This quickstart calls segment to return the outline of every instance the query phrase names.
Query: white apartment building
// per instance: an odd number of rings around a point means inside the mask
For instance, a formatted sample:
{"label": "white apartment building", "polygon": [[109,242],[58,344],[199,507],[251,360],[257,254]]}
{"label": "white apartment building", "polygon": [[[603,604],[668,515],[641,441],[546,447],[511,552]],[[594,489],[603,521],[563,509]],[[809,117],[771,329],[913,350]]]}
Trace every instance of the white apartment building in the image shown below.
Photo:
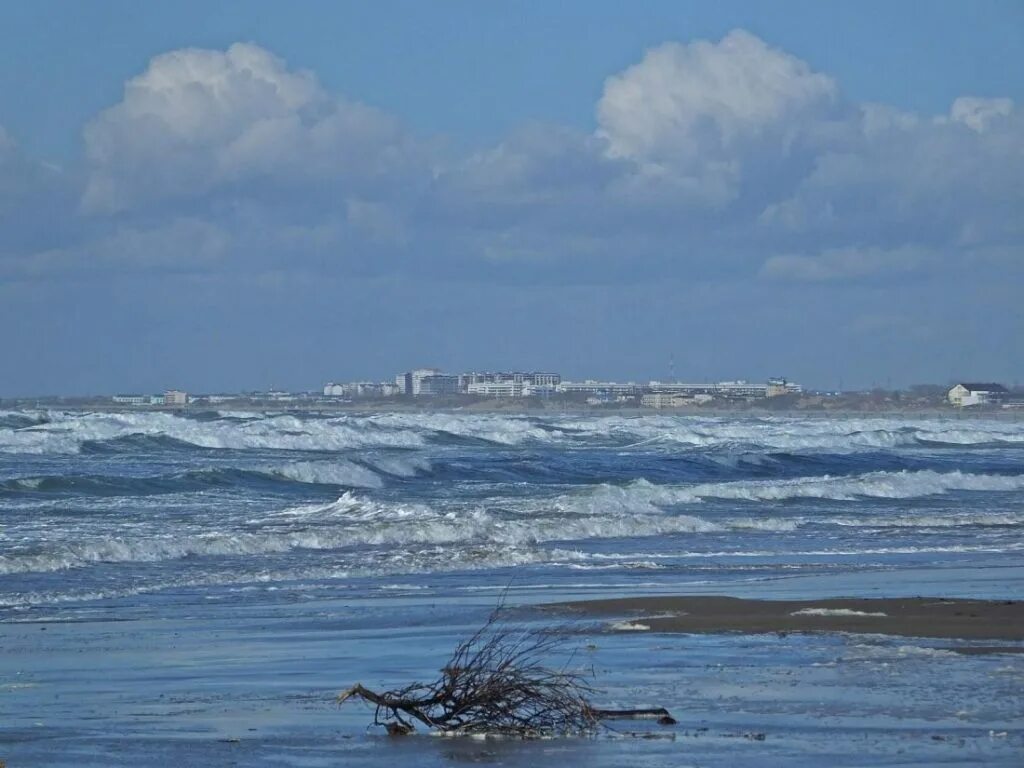
{"label": "white apartment building", "polygon": [[648,386],[649,390],[654,393],[673,394],[677,394],[687,396],[693,396],[697,394],[713,395],[716,389],[716,385],[712,384],[692,384],[676,382],[669,382],[651,381]]}
{"label": "white apartment building", "polygon": [[469,386],[474,384],[495,383],[493,384],[515,383],[541,387],[555,387],[561,382],[561,377],[558,373],[541,372],[498,371],[500,372],[470,372],[459,374],[459,385],[460,391],[469,393]]}
{"label": "white apartment building", "polygon": [[408,380],[411,384],[411,393],[414,397],[425,396],[433,396],[455,394],[459,392],[459,377],[443,373],[437,369],[417,369],[410,372]]}
{"label": "white apartment building", "polygon": [[508,381],[504,382],[476,382],[468,384],[466,388],[467,394],[493,398],[521,398],[529,395],[530,385],[522,382]]}
{"label": "white apartment building", "polygon": [[[424,392],[424,381],[444,374],[439,369],[433,368],[421,368],[412,370],[408,375],[408,380],[410,384],[410,388],[409,395],[418,396],[429,393]],[[430,394],[433,394],[433,387],[428,385],[428,389]]]}
{"label": "white apartment building", "polygon": [[[416,396],[423,394],[423,384],[424,380],[437,376],[443,375],[441,371],[435,368],[419,368],[396,375],[395,382],[400,394]],[[433,389],[431,386],[427,389]]]}
{"label": "white apartment building", "polygon": [[132,405],[148,405],[150,401],[150,397],[147,395],[114,395],[112,398],[112,402],[119,404]]}
{"label": "white apartment building", "polygon": [[768,389],[767,385],[751,384],[744,380],[718,382],[715,386],[715,394],[726,398],[743,399],[761,399],[768,397]]}
{"label": "white apartment building", "polygon": [[613,382],[604,382],[592,380],[587,380],[582,382],[576,382],[562,381],[556,388],[558,392],[570,394],[575,393],[593,395],[610,395],[614,396],[625,395],[635,395],[640,393],[642,387],[632,382],[623,383]]}

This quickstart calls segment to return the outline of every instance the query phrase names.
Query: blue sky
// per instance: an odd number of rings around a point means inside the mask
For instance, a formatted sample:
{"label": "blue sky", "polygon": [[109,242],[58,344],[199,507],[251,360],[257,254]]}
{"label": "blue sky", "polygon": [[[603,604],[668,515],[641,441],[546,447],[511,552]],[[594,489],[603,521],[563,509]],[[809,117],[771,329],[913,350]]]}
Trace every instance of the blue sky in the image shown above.
{"label": "blue sky", "polygon": [[536,3],[34,3],[4,3],[0,42],[0,324],[12,331],[0,377],[0,395],[181,388],[314,387],[327,378],[383,377],[404,366],[556,368],[567,374],[644,378],[666,376],[670,357],[680,377],[696,379],[788,375],[822,387],[972,378],[1023,379],[1024,141],[1024,2]]}

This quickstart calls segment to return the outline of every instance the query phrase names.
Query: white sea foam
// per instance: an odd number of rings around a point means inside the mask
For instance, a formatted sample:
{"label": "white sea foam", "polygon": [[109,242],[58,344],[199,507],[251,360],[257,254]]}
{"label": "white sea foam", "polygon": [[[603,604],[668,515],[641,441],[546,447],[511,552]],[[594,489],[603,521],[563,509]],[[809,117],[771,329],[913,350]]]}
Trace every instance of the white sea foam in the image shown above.
{"label": "white sea foam", "polygon": [[596,416],[571,419],[472,413],[401,413],[299,418],[290,414],[225,413],[221,420],[195,420],[164,412],[94,413],[51,411],[24,413],[47,422],[22,428],[0,427],[0,451],[19,453],[75,453],[85,441],[102,441],[130,435],[160,435],[207,448],[309,450],[335,450],[380,446],[422,448],[432,436],[447,434],[512,446],[530,442],[580,445],[612,442],[626,447],[672,447],[741,448],[748,451],[855,451],[893,448],[924,443],[957,446],[1024,443],[1024,424],[1003,421],[890,418],[712,418],[697,416]]}
{"label": "white sea foam", "polygon": [[631,561],[626,560],[616,563],[599,565],[580,563],[569,563],[568,568],[575,570],[590,570],[594,571],[611,570],[655,570],[664,568],[664,566],[653,561]]}
{"label": "white sea foam", "polygon": [[49,423],[20,429],[0,429],[0,452],[25,453],[77,453],[85,442],[102,441],[136,435],[167,437],[204,448],[225,449],[338,450],[368,447],[421,447],[426,443],[420,431],[382,429],[354,416],[329,419],[301,419],[288,415],[269,416],[247,421],[199,421],[164,412],[134,413],[72,413],[54,412]]}
{"label": "white sea foam", "polygon": [[979,511],[939,513],[929,512],[883,516],[879,515],[866,515],[858,517],[830,517],[826,522],[832,525],[847,527],[890,528],[951,528],[971,526],[976,527],[1010,527],[1024,524],[1024,511],[1014,513]]}
{"label": "white sea foam", "polygon": [[652,628],[649,625],[637,622],[620,621],[609,624],[609,629],[613,631],[648,631]]}
{"label": "white sea foam", "polygon": [[686,485],[657,485],[644,480],[636,481],[625,486],[600,486],[581,507],[591,506],[596,512],[608,507],[666,505],[696,503],[711,499],[750,501],[781,501],[804,498],[850,501],[862,498],[906,499],[947,493],[951,491],[1015,491],[1024,489],[1024,475],[973,474],[957,471],[941,473],[931,470],[891,472],[881,471],[849,476],[819,476],[788,479],[754,480]]}
{"label": "white sea foam", "polygon": [[848,609],[810,608],[806,608],[791,612],[790,616],[803,616],[807,615],[812,616],[839,617],[885,617],[888,615],[883,612],[867,612]]}
{"label": "white sea foam", "polygon": [[483,558],[493,565],[516,548],[529,548],[545,542],[658,535],[715,530],[715,526],[700,519],[684,515],[649,514],[572,517],[556,516],[517,518],[473,504],[436,509],[421,503],[383,503],[345,492],[337,501],[324,505],[302,505],[247,519],[241,528],[204,530],[163,528],[156,534],[140,529],[112,536],[101,532],[42,544],[44,551],[16,551],[0,554],[0,574],[58,570],[104,562],[148,562],[203,556],[245,556],[279,553],[300,549],[324,550],[364,546],[395,547],[394,556],[407,556],[406,547],[443,546],[438,566],[461,559]]}
{"label": "white sea foam", "polygon": [[46,478],[40,477],[17,477],[3,482],[12,487],[24,490],[37,490],[43,483]]}
{"label": "white sea foam", "polygon": [[348,461],[341,460],[329,462],[297,462],[267,470],[269,474],[274,474],[304,483],[327,484],[374,489],[383,487],[382,478],[370,469]]}
{"label": "white sea foam", "polygon": [[1021,424],[999,421],[896,418],[800,418],[796,417],[730,418],[652,414],[637,417],[611,416],[556,421],[558,427],[585,436],[625,441],[635,446],[679,445],[710,448],[740,446],[773,450],[826,450],[840,452],[891,448],[928,443],[958,445],[1024,442],[1024,428]]}
{"label": "white sea foam", "polygon": [[565,436],[560,430],[540,428],[536,420],[526,417],[476,413],[470,414],[458,414],[433,412],[410,413],[390,413],[371,416],[366,420],[371,424],[389,429],[426,431],[479,439],[505,445],[515,445],[527,441],[552,442]]}
{"label": "white sea foam", "polygon": [[[639,481],[623,486],[601,485],[552,497],[449,501],[442,504],[385,502],[346,492],[331,504],[304,504],[234,522],[222,517],[219,529],[176,528],[163,522],[152,531],[136,526],[111,535],[104,528],[90,534],[84,529],[59,539],[41,530],[37,550],[9,550],[0,555],[0,573],[55,570],[101,562],[159,561],[195,556],[242,556],[285,552],[298,549],[323,550],[362,546],[396,546],[451,545],[452,550],[478,551],[487,557],[507,547],[527,547],[549,542],[714,533],[734,530],[791,531],[815,519],[718,515],[715,520],[681,513],[676,507],[709,499],[782,500],[797,498],[853,499],[863,496],[901,499],[959,490],[1003,491],[1024,489],[1024,477],[926,472],[878,472],[852,477],[666,486]],[[930,510],[919,514],[907,512],[888,518],[879,514],[838,520],[845,525],[920,527],[1011,524],[1019,519],[1018,513],[938,515]],[[284,469],[303,481],[377,488],[382,481],[372,470],[347,462],[308,462],[291,465]],[[934,547],[902,547],[820,550],[823,555],[907,553],[938,550]],[[983,542],[984,551],[1007,551],[1007,543]],[[963,543],[947,543],[941,551],[967,551]],[[161,497],[162,505],[174,501],[174,497]],[[187,509],[189,496],[180,501]]]}
{"label": "white sea foam", "polygon": [[851,647],[842,661],[870,661],[874,662],[891,661],[898,661],[906,659],[939,659],[957,657],[956,651],[948,648],[939,648],[930,646],[902,645],[894,647],[884,644],[859,644]]}
{"label": "white sea foam", "polygon": [[422,456],[411,455],[407,456],[381,456],[365,459],[369,464],[381,472],[395,477],[408,478],[427,473],[431,471],[432,467],[430,460]]}

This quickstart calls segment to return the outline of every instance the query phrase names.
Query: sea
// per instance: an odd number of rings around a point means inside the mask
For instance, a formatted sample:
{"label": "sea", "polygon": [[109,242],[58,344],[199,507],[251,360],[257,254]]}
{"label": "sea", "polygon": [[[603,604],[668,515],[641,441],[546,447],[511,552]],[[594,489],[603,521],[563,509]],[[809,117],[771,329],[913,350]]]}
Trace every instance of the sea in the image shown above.
{"label": "sea", "polygon": [[[1024,599],[1024,419],[1007,416],[824,415],[415,412],[90,411],[27,409],[0,411],[0,765],[21,766],[407,766],[475,763],[530,766],[927,765],[1024,765],[1024,655],[958,653],[962,641],[844,634],[660,635],[601,620],[571,623],[536,607],[555,601],[656,594],[702,594],[762,598],[917,596]],[[335,695],[352,683],[387,689],[435,677],[455,644],[475,630],[501,604],[523,624],[567,633],[568,656],[551,661],[589,676],[599,707],[668,707],[678,726],[619,721],[593,736],[535,740],[386,736],[362,703],[335,704]]]}

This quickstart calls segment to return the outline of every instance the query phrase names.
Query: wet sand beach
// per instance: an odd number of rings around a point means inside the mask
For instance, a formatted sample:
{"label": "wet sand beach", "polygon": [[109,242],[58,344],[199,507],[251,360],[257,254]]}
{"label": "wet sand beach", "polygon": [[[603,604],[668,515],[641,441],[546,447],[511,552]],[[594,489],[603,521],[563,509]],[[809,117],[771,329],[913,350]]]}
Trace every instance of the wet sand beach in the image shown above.
{"label": "wet sand beach", "polygon": [[[629,620],[616,625],[624,631],[636,631],[645,628],[655,632],[694,633],[847,632],[944,639],[1024,641],[1024,601],[1004,601],[926,598],[895,598],[796,600],[763,600],[718,596],[657,596],[580,601],[545,606],[545,610],[595,617],[615,617]],[[997,646],[978,646],[969,652],[1002,652],[1008,650]]]}

